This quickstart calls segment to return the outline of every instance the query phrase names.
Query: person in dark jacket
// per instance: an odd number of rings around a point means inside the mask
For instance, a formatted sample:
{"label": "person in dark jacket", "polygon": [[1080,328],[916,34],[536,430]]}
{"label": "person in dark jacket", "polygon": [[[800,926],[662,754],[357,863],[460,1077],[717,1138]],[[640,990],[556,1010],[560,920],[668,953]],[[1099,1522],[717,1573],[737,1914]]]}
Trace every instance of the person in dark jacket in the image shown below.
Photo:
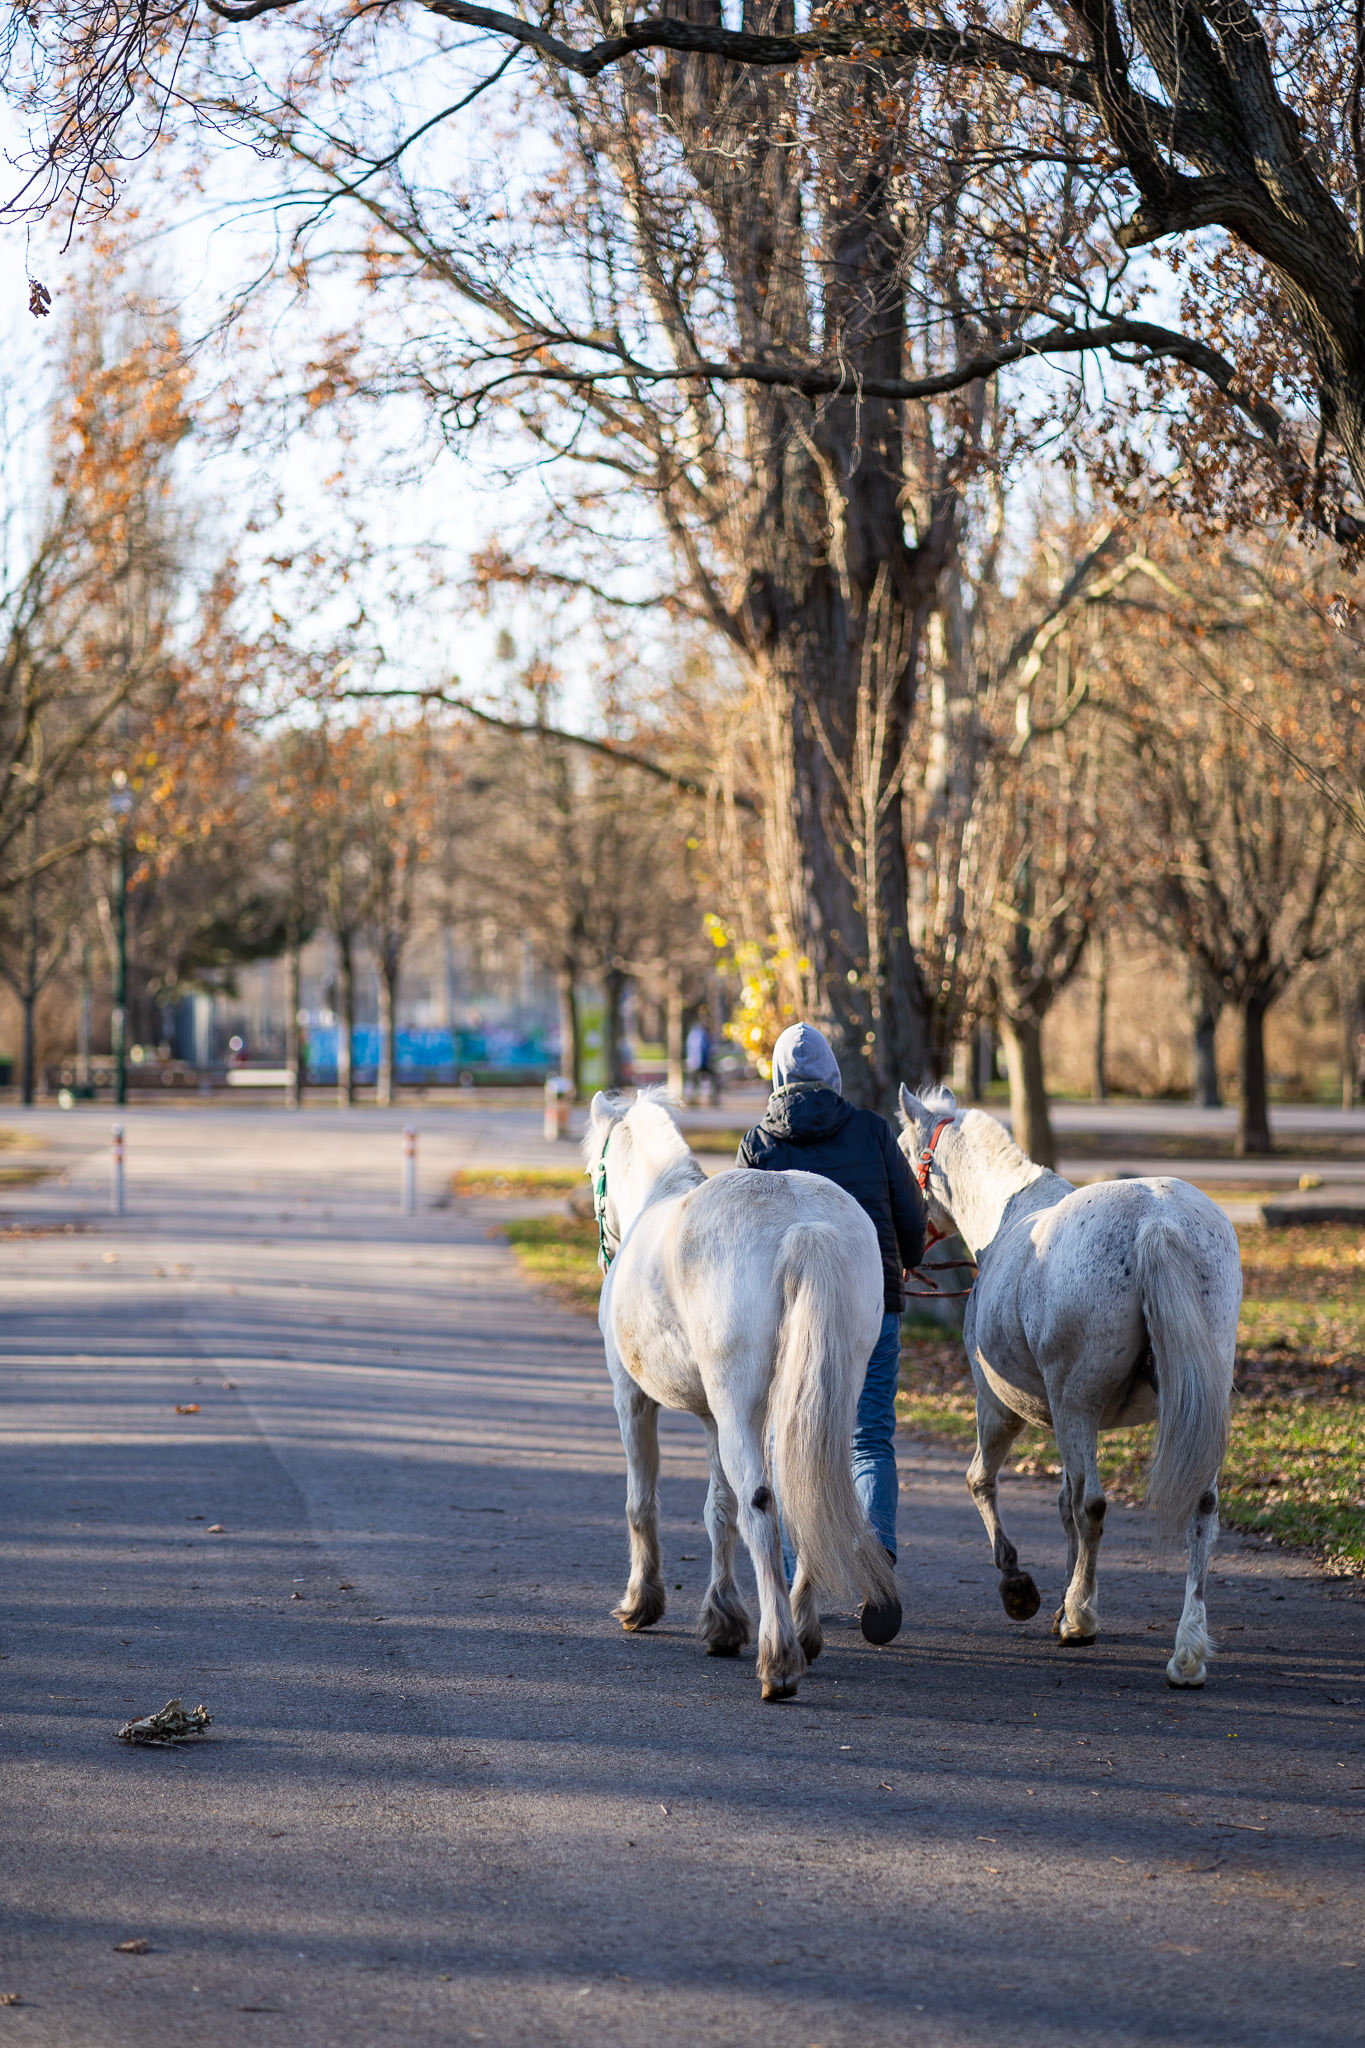
{"label": "person in dark jacket", "polygon": [[[894,1447],[901,1319],[905,1305],[904,1273],[919,1264],[925,1248],[926,1211],[923,1197],[886,1119],[843,1100],[840,1070],[828,1041],[812,1026],[802,1022],[783,1031],[773,1051],[773,1091],[762,1121],[745,1135],[738,1148],[738,1166],[766,1170],[801,1170],[826,1176],[854,1197],[875,1225],[882,1256],[884,1283],[882,1331],[870,1359],[858,1407],[852,1453],[855,1484],[873,1529],[894,1563],[897,1552],[898,1479]],[[890,1641],[899,1630],[901,1615],[898,1602],[893,1610],[865,1610],[860,1618],[864,1635],[873,1642]]]}

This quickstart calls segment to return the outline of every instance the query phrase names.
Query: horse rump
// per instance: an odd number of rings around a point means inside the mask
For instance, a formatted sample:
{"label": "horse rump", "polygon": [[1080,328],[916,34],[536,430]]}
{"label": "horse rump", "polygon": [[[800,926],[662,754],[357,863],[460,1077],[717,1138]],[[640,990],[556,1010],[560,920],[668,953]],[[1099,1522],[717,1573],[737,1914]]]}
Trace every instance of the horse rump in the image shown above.
{"label": "horse rump", "polygon": [[857,1404],[876,1333],[863,1337],[867,1316],[866,1289],[844,1232],[827,1222],[810,1220],[792,1224],[780,1240],[778,1267],[784,1300],[768,1411],[778,1495],[786,1527],[807,1579],[825,1595],[882,1604],[895,1597],[894,1569],[869,1524],[852,1480],[851,1443]]}

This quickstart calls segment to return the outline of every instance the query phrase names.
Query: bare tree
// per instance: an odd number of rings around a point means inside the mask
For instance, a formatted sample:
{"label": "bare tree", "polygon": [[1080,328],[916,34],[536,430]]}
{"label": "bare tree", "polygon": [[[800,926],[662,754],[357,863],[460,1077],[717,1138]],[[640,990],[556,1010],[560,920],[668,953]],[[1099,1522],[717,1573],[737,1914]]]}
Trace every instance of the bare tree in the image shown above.
{"label": "bare tree", "polygon": [[1241,1034],[1238,1151],[1258,1155],[1271,1149],[1264,1033],[1268,1010],[1305,966],[1328,955],[1334,941],[1331,913],[1346,827],[1339,798],[1295,767],[1292,749],[1306,728],[1322,736],[1337,724],[1341,700],[1357,694],[1347,651],[1314,587],[1313,570],[1291,550],[1272,546],[1224,552],[1219,560],[1137,557],[1145,595],[1104,638],[1106,704],[1122,719],[1128,738],[1125,788],[1115,828],[1130,837],[1125,886],[1152,928],[1192,963],[1198,985],[1238,1010]]}

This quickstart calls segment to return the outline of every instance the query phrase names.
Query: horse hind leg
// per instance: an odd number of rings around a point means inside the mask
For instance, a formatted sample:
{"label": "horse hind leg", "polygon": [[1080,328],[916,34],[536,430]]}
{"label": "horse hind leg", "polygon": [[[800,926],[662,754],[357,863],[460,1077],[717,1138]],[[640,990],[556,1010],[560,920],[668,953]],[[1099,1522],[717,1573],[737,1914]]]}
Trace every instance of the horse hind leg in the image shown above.
{"label": "horse hind leg", "polygon": [[967,1472],[967,1483],[992,1544],[994,1561],[999,1575],[999,1593],[1007,1615],[1014,1621],[1028,1620],[1039,1610],[1040,1598],[1034,1579],[1019,1567],[1017,1551],[1006,1535],[999,1516],[997,1482],[998,1472],[1009,1449],[1023,1425],[1021,1419],[1006,1411],[984,1389],[977,1392],[978,1445]]}
{"label": "horse hind leg", "polygon": [[824,1641],[819,1617],[816,1588],[806,1575],[799,1558],[791,1591],[791,1603],[794,1623],[802,1652],[808,1664],[813,1663],[822,1652]]}
{"label": "horse hind leg", "polygon": [[762,1410],[742,1420],[738,1417],[718,1418],[720,1455],[726,1476],[737,1498],[739,1526],[753,1563],[760,1600],[757,1667],[764,1702],[795,1698],[806,1660],[796,1633],[783,1565],[777,1506],[765,1468],[761,1445]]}
{"label": "horse hind leg", "polygon": [[752,1620],[734,1577],[734,1561],[737,1538],[737,1502],[721,1465],[714,1426],[709,1424],[710,1479],[705,1508],[705,1519],[712,1550],[712,1571],[699,1622],[701,1638],[709,1656],[726,1657],[737,1656],[752,1636]]}
{"label": "horse hind leg", "polygon": [[1202,1493],[1186,1529],[1188,1565],[1184,1606],[1178,1627],[1174,1652],[1166,1667],[1166,1682],[1171,1687],[1192,1689],[1202,1687],[1207,1675],[1207,1660],[1215,1650],[1207,1631],[1205,1592],[1208,1566],[1219,1529],[1217,1483]]}
{"label": "horse hind leg", "polygon": [[1069,1576],[1063,1603],[1054,1618],[1053,1631],[1064,1645],[1085,1645],[1094,1641],[1098,1631],[1097,1564],[1108,1504],[1099,1476],[1095,1424],[1074,1417],[1057,1419],[1055,1426],[1064,1469],[1062,1517],[1068,1532],[1071,1555]]}
{"label": "horse hind leg", "polygon": [[657,1425],[658,1405],[622,1374],[616,1387],[616,1405],[628,1472],[626,1513],[630,1544],[630,1573],[626,1592],[613,1612],[628,1632],[650,1627],[663,1617],[666,1601],[658,1537],[657,1488],[659,1461]]}

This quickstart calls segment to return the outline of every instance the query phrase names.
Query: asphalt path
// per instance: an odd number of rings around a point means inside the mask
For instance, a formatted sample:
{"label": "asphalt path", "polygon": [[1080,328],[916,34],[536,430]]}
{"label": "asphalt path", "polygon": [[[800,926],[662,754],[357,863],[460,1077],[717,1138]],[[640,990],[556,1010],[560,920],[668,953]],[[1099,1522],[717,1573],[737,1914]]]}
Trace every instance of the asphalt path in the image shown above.
{"label": "asphalt path", "polygon": [[[1137,1512],[1111,1513],[1102,1579],[1104,1634],[1095,1649],[1062,1651],[1043,1623],[1007,1624],[958,1457],[905,1442],[900,1577],[908,1624],[896,1645],[874,1652],[842,1615],[795,1705],[762,1707],[750,1661],[708,1661],[692,1634],[706,1575],[700,1431],[683,1417],[664,1428],[664,1543],[673,1607],[658,1630],[627,1638],[608,1614],[624,1583],[623,1467],[595,1326],[526,1291],[482,1204],[437,1205],[449,1166],[517,1153],[506,1111],[454,1113],[423,1134],[423,1208],[397,1214],[399,1116],[179,1111],[129,1114],[129,1215],[105,1215],[104,1118],[53,1123],[65,1177],[5,1195],[0,1240],[7,1309],[0,1346],[0,1990],[0,2041],[81,2048],[411,2044],[818,2044],[1353,2043],[1361,2039],[1364,1600],[1284,1553],[1224,1538],[1209,1607],[1224,1649],[1202,1694],[1171,1694],[1161,1681],[1179,1607],[1179,1577]],[[1049,1488],[1006,1481],[1006,1522],[1048,1596],[1060,1591],[1061,1537]],[[179,1750],[130,1750],[112,1730],[175,1693],[214,1713],[211,1736]]]}

